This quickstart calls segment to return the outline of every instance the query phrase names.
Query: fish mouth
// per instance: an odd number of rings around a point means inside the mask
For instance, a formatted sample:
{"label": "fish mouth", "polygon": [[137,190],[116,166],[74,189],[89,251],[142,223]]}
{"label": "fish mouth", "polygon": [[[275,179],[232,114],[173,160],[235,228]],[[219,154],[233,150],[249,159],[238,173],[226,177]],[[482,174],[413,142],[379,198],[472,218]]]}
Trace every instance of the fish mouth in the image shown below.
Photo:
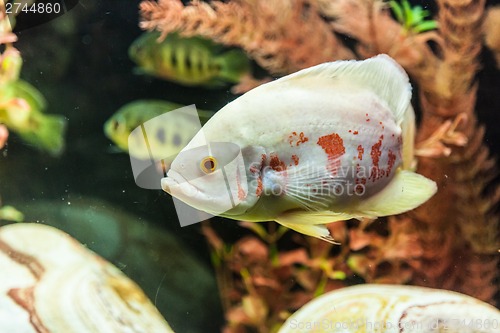
{"label": "fish mouth", "polygon": [[175,197],[181,196],[184,197],[194,197],[198,194],[199,190],[194,186],[185,178],[179,173],[171,169],[167,172],[167,177],[161,179],[161,186],[164,191]]}

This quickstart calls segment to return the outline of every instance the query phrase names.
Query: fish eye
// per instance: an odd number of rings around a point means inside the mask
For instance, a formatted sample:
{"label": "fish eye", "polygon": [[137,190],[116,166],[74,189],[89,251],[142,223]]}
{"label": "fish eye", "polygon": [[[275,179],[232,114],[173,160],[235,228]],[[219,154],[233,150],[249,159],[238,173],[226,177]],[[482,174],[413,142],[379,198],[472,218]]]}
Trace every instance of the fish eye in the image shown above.
{"label": "fish eye", "polygon": [[208,157],[203,158],[200,164],[200,167],[202,171],[206,174],[207,174],[211,173],[215,171],[217,167],[217,159],[211,156],[206,156]]}

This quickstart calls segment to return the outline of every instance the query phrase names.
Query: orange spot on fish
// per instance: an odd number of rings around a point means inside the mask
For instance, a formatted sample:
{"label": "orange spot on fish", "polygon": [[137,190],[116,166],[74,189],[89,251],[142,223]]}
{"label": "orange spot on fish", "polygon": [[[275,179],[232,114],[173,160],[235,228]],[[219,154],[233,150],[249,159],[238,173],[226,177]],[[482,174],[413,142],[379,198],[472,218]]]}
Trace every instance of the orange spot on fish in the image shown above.
{"label": "orange spot on fish", "polygon": [[[261,170],[265,162],[267,157],[266,154],[262,154],[260,164],[255,163],[251,165],[249,169],[251,173],[256,174],[260,173]],[[257,180],[257,184],[256,191],[255,193],[257,197],[260,197],[263,191],[262,175],[258,175]]]}
{"label": "orange spot on fish", "polygon": [[373,182],[375,181],[380,177],[381,171],[379,168],[379,159],[381,155],[381,149],[382,141],[384,137],[385,136],[381,135],[378,142],[373,145],[370,154],[372,159],[373,165],[369,179],[370,178]]}
{"label": "orange spot on fish", "polygon": [[298,165],[299,163],[299,157],[296,155],[292,155],[291,158],[294,164],[294,165]]}
{"label": "orange spot on fish", "polygon": [[358,145],[357,149],[358,153],[358,159],[361,160],[362,160],[362,159],[364,152],[364,147],[363,149],[362,145]]}
{"label": "orange spot on fish", "polygon": [[299,146],[299,145],[308,141],[309,139],[305,136],[303,132],[300,132],[298,135],[295,131],[288,137],[288,141],[291,147],[295,146]]}
{"label": "orange spot on fish", "polygon": [[260,197],[263,191],[263,186],[262,179],[259,177],[257,180],[256,196],[259,197]]}
{"label": "orange spot on fish", "polygon": [[272,169],[279,172],[281,171],[285,171],[286,169],[286,164],[282,161],[279,158],[275,153],[271,153],[270,158],[270,162],[269,164]]}
{"label": "orange spot on fish", "polygon": [[354,131],[353,134],[354,135],[358,135],[358,131]]}
{"label": "orange spot on fish", "polygon": [[299,136],[300,136],[299,139],[299,140],[296,145],[299,146],[299,144],[307,142],[309,139],[306,137],[305,137],[303,132],[301,132]]}
{"label": "orange spot on fish", "polygon": [[389,150],[388,157],[388,166],[386,175],[387,177],[389,176],[394,165],[396,159],[396,155],[391,151],[393,150]]}
{"label": "orange spot on fish", "polygon": [[242,201],[246,198],[246,194],[244,190],[240,187],[238,189],[238,198],[241,202]]}
{"label": "orange spot on fish", "polygon": [[360,195],[364,193],[365,192],[365,188],[361,185],[359,184],[355,186],[355,192]]}
{"label": "orange spot on fish", "polygon": [[241,180],[240,176],[239,169],[237,169],[236,176],[236,180],[238,192],[238,198],[241,202],[242,201],[246,198],[246,193],[242,187],[241,184]]}
{"label": "orange spot on fish", "polygon": [[266,159],[266,154],[262,154],[260,164],[252,163],[254,164],[250,165],[249,170],[251,173],[255,174],[259,172],[264,164]]}
{"label": "orange spot on fish", "polygon": [[363,177],[358,178],[361,172],[360,164],[356,164],[356,173],[355,184],[366,184],[366,179],[367,178]]}
{"label": "orange spot on fish", "polygon": [[327,168],[333,175],[337,174],[337,171],[340,166],[340,158],[345,152],[345,148],[343,144],[343,139],[336,133],[332,133],[332,134],[320,137],[318,140],[317,144],[321,146],[327,155],[328,157],[328,163]]}

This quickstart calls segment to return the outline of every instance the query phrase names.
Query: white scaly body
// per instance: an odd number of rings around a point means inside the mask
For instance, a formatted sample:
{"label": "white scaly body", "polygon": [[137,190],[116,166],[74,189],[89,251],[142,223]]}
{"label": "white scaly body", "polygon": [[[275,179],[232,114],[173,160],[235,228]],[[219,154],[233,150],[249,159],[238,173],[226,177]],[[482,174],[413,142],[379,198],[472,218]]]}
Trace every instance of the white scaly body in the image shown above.
{"label": "white scaly body", "polygon": [[[175,194],[178,198],[198,209],[239,220],[261,221],[274,220],[299,232],[332,241],[327,230],[322,224],[349,218],[373,217],[397,214],[413,209],[427,200],[436,190],[435,183],[409,170],[413,157],[414,115],[410,104],[411,90],[406,73],[388,56],[380,56],[364,61],[343,61],[324,64],[304,70],[256,88],[224,107],[212,117],[173,162],[167,177],[161,182],[167,193],[174,186],[184,187],[183,194]],[[247,184],[242,184],[239,176],[230,174],[232,197],[239,197],[239,205],[226,211],[219,209],[226,199],[220,194],[227,191],[226,184],[217,180],[217,168],[229,162],[234,154],[221,149],[211,149],[210,144],[228,142],[241,147]],[[199,167],[207,157],[213,160],[213,171]]]}

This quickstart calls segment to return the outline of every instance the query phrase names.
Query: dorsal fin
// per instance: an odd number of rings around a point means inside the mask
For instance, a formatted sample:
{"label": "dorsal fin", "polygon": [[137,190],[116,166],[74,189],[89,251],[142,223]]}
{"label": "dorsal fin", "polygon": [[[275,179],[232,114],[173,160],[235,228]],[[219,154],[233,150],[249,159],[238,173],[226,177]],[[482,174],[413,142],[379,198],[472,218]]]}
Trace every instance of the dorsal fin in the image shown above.
{"label": "dorsal fin", "polygon": [[389,56],[382,54],[363,61],[339,61],[326,63],[302,70],[293,74],[286,76],[274,82],[281,83],[293,80],[318,77],[319,78],[334,78],[350,84],[357,85],[362,88],[369,89],[385,101],[394,114],[398,125],[401,125],[411,99],[411,87],[408,76],[401,66]]}

